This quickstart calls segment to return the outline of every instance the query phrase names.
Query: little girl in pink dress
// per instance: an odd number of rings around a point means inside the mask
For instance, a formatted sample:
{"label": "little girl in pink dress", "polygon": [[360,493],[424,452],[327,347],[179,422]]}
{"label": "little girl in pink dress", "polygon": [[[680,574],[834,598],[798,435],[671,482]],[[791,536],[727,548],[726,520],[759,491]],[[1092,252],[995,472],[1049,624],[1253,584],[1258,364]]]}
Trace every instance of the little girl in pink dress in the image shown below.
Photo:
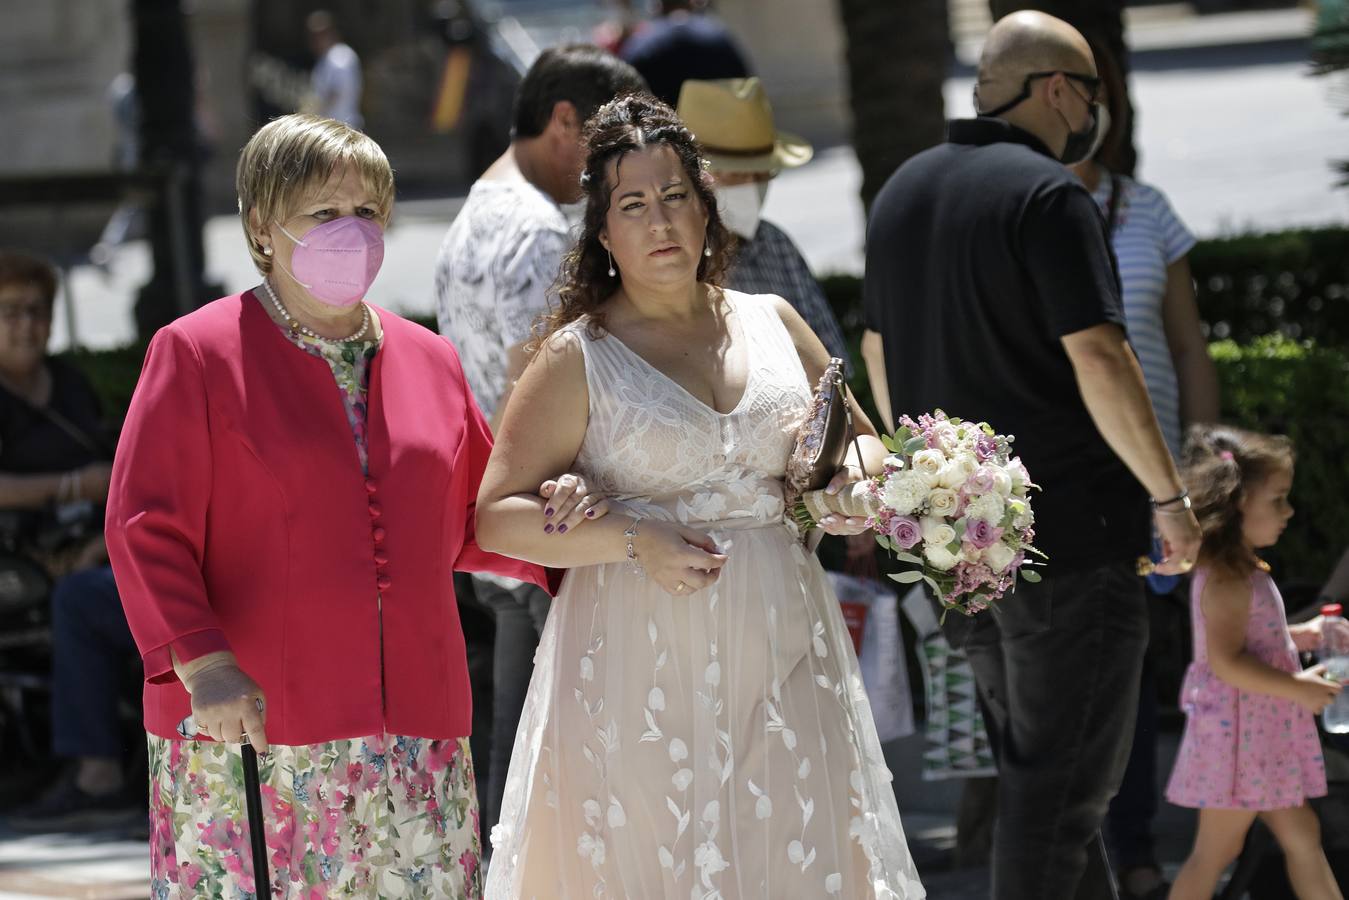
{"label": "little girl in pink dress", "polygon": [[1293,452],[1287,439],[1263,436],[1223,426],[1198,426],[1192,431],[1185,455],[1187,484],[1205,537],[1191,586],[1194,653],[1179,700],[1187,716],[1187,729],[1165,794],[1173,804],[1200,809],[1195,845],[1171,889],[1170,900],[1210,900],[1224,869],[1235,859],[1256,816],[1261,817],[1283,847],[1291,884],[1300,900],[1342,900],[1321,846],[1319,821],[1306,799],[1327,794],[1325,768],[1314,718],[1339,692],[1341,686],[1325,677],[1323,665],[1302,671],[1297,653],[1319,646],[1324,619],[1289,627],[1278,590],[1254,551],[1275,544],[1293,512],[1287,497],[1292,484]]}

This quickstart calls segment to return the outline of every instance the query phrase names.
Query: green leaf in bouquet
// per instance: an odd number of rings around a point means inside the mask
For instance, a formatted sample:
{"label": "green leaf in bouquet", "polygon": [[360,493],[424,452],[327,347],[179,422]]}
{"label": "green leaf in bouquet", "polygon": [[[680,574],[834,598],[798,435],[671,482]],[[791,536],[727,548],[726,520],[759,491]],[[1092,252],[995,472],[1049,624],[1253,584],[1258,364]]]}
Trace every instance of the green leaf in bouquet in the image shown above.
{"label": "green leaf in bouquet", "polygon": [[877,545],[886,550],[892,550],[892,545],[890,539],[884,535],[876,534],[875,539]]}
{"label": "green leaf in bouquet", "polygon": [[916,569],[897,573],[891,573],[888,577],[897,582],[903,584],[912,584],[924,579],[924,574]]}
{"label": "green leaf in bouquet", "polygon": [[968,517],[960,517],[953,525],[955,531],[958,538],[963,538],[966,532],[968,523]]}
{"label": "green leaf in bouquet", "polygon": [[937,582],[931,577],[927,575],[923,575],[921,579],[928,584],[935,593],[941,594],[941,589]]}
{"label": "green leaf in bouquet", "polygon": [[886,450],[893,454],[899,452],[899,446],[894,439],[889,436],[883,434],[879,436],[882,443]]}
{"label": "green leaf in bouquet", "polygon": [[892,435],[892,440],[896,447],[900,447],[912,437],[912,430],[907,426],[902,426]]}
{"label": "green leaf in bouquet", "polygon": [[894,557],[900,561],[918,565],[923,565],[923,560],[917,555],[900,550],[894,550]]}
{"label": "green leaf in bouquet", "polygon": [[1042,582],[1042,576],[1037,572],[1032,569],[1026,568],[1022,568],[1019,573],[1021,578],[1026,581],[1032,584]]}
{"label": "green leaf in bouquet", "polygon": [[915,454],[926,448],[927,443],[925,438],[921,436],[909,438],[903,445],[903,452],[906,456]]}

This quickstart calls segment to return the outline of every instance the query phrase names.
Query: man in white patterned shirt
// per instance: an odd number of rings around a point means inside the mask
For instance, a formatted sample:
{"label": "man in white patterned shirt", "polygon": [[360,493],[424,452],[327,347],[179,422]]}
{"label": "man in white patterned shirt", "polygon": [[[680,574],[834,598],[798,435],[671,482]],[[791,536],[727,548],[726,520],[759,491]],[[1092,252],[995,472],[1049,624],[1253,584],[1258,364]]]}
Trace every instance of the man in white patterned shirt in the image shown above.
{"label": "man in white patterned shirt", "polygon": [[[437,261],[434,291],[439,330],[457,347],[472,394],[495,432],[515,381],[524,370],[534,322],[548,309],[548,296],[574,239],[560,204],[577,201],[581,194],[579,178],[584,162],[581,128],[599,106],[616,96],[645,90],[645,83],[631,66],[593,46],[573,45],[545,50],[525,75],[516,97],[512,144],[475,183],[442,243]],[[547,614],[549,595],[534,586],[491,576],[472,576],[472,593],[495,622],[494,639],[488,643],[471,614],[465,617],[475,709],[473,752],[479,783],[482,832],[485,838],[498,818],[513,741],[532,670],[532,657]],[[455,579],[462,605],[469,602],[463,578]],[[490,727],[480,715],[491,709]],[[490,733],[490,750],[483,744]]]}
{"label": "man in white patterned shirt", "polygon": [[775,294],[787,300],[814,330],[832,355],[851,363],[843,333],[823,292],[798,248],[780,228],[760,217],[770,180],[782,169],[800,166],[811,160],[813,149],[804,139],[776,130],[770,105],[758,77],[683,82],[677,112],[697,138],[710,165],[723,222],[739,237],[738,252],[726,286],[749,294]]}

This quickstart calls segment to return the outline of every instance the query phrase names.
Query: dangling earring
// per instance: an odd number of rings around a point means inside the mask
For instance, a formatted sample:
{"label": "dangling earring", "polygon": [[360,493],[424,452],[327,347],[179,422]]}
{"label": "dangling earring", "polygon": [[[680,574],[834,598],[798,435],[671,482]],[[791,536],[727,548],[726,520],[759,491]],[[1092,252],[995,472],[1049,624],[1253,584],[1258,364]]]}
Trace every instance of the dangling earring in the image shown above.
{"label": "dangling earring", "polygon": [[704,257],[710,258],[713,254],[712,250],[709,243],[705,243],[703,254]]}
{"label": "dangling earring", "polygon": [[606,248],[606,252],[608,255],[609,261],[608,274],[611,278],[617,275],[614,265],[611,251]]}

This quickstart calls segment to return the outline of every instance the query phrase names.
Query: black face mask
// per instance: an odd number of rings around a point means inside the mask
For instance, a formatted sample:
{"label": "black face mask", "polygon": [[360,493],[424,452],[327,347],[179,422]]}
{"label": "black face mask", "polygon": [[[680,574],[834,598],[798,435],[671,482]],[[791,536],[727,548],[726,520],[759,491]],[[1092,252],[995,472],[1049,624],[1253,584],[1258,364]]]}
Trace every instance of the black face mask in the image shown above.
{"label": "black face mask", "polygon": [[[1067,78],[1081,82],[1089,89],[1092,98],[1088,101],[1091,107],[1091,123],[1079,131],[1070,131],[1064,150],[1059,161],[1071,166],[1092,157],[1099,144],[1102,128],[1101,104],[1095,101],[1101,84],[1100,78],[1057,70],[1030,73],[1025,77],[1021,91],[1014,97],[997,108],[979,113],[982,116],[998,116],[1025,101],[1031,96],[1031,84],[1033,80],[1062,74]],[[978,107],[977,87],[975,98]]]}
{"label": "black face mask", "polygon": [[1092,157],[1100,145],[1100,140],[1103,135],[1102,120],[1102,103],[1091,103],[1091,122],[1080,131],[1070,131],[1063,151],[1059,160],[1066,165],[1075,165]]}

